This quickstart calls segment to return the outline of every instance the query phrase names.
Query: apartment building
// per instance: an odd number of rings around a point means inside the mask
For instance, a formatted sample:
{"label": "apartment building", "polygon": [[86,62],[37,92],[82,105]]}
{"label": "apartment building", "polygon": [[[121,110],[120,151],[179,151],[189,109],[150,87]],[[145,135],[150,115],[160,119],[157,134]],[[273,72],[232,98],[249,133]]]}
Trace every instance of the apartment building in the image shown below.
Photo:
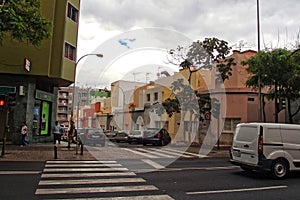
{"label": "apartment building", "polygon": [[[52,22],[52,34],[50,38],[43,41],[39,47],[35,47],[29,44],[14,41],[9,36],[5,38],[0,48],[1,59],[0,64],[0,86],[16,88],[17,94],[16,98],[17,102],[15,110],[9,114],[9,120],[10,132],[7,139],[16,144],[20,143],[20,136],[19,131],[21,122],[26,121],[29,129],[30,143],[51,141],[53,137],[51,133],[52,128],[57,117],[56,113],[57,109],[57,98],[59,87],[67,87],[74,81],[76,58],[76,53],[80,0],[43,0],[41,3],[41,14]],[[3,124],[1,119],[0,130],[4,130]],[[0,116],[3,120],[5,115],[1,112]],[[60,108],[65,112],[64,107]],[[0,131],[1,136],[4,131]],[[62,93],[63,97],[67,95]],[[60,103],[64,104],[64,100]]]}

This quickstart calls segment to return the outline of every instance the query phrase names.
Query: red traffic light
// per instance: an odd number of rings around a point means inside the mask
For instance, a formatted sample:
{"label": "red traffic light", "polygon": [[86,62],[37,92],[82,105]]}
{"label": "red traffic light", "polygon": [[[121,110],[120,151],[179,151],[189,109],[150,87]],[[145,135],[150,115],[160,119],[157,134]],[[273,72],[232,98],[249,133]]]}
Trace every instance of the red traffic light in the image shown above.
{"label": "red traffic light", "polygon": [[6,106],[6,95],[0,95],[0,111],[4,111]]}
{"label": "red traffic light", "polygon": [[0,100],[0,106],[5,106],[5,100]]}

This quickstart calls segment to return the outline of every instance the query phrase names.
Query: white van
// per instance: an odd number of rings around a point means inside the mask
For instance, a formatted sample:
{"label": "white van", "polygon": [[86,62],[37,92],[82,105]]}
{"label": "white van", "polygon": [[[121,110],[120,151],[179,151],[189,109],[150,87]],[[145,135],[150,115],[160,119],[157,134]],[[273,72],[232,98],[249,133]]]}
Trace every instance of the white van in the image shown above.
{"label": "white van", "polygon": [[242,123],[237,125],[230,153],[230,161],[232,164],[240,166],[244,170],[256,170],[269,171],[274,178],[282,178],[286,177],[289,171],[300,170],[300,125],[268,123]]}

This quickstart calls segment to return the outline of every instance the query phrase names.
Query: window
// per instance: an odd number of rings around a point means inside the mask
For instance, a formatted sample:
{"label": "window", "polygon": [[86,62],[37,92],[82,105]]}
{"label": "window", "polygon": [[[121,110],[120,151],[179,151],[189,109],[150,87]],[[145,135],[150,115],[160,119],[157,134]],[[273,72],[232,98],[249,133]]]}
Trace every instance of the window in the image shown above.
{"label": "window", "polygon": [[157,101],[158,99],[158,92],[155,92],[154,95],[154,101]]}
{"label": "window", "polygon": [[150,94],[147,94],[147,101],[150,101]]}
{"label": "window", "polygon": [[224,127],[224,131],[227,131],[234,132],[237,124],[241,122],[241,119],[239,118],[226,118],[225,120]]}
{"label": "window", "polygon": [[73,21],[77,23],[78,23],[78,9],[77,9],[69,3],[68,4],[67,17],[71,19]]}
{"label": "window", "polygon": [[76,59],[76,48],[73,46],[65,42],[65,48],[64,57],[65,57],[73,61],[77,60]]}
{"label": "window", "polygon": [[248,97],[248,101],[254,102],[252,101],[256,100],[252,97]]}

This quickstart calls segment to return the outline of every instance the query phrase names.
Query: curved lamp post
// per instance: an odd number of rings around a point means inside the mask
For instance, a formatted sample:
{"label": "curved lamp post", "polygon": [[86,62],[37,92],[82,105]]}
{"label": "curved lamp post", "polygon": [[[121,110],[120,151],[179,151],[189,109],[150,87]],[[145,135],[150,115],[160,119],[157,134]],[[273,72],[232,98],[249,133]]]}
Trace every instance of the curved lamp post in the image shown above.
{"label": "curved lamp post", "polygon": [[76,72],[78,63],[85,57],[89,56],[94,55],[100,58],[104,57],[103,56],[102,54],[90,53],[91,54],[86,54],[80,57],[77,61],[75,65],[75,68],[74,81],[72,95],[72,100],[71,115],[71,119],[69,120],[73,120],[74,112],[74,100],[75,96],[76,84]]}

